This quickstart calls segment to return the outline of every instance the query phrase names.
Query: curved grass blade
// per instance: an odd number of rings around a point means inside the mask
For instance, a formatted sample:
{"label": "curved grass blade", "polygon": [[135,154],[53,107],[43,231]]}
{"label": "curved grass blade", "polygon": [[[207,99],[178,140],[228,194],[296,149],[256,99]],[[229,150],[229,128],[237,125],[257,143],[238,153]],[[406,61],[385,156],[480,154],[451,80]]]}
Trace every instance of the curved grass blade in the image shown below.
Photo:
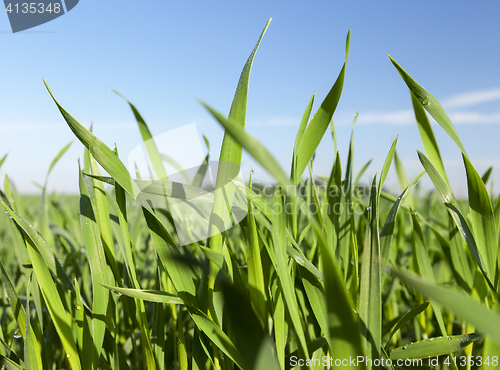
{"label": "curved grass blade", "polygon": [[129,105],[135,117],[145,146],[150,160],[154,171],[159,179],[163,179],[167,177],[165,170],[162,163],[162,159],[159,153],[154,140],[145,121],[136,108],[131,102],[122,95],[115,90],[111,89],[111,91],[115,93],[126,101]]}
{"label": "curved grass blade", "polygon": [[349,29],[346,40],[346,55],[344,64],[338,77],[335,83],[310,122],[303,135],[298,149],[295,175],[297,179],[301,177],[313,155],[330,123],[333,115],[339,102],[343,87],[346,67],[348,59],[350,46],[350,29]]}
{"label": "curved grass blade", "polygon": [[[395,333],[401,328],[409,321],[411,320],[422,312],[429,306],[430,302],[423,302],[406,313],[397,323],[389,335],[385,343],[389,343]],[[387,346],[386,349],[387,351]]]}
{"label": "curved grass blade", "polygon": [[391,61],[398,71],[406,84],[415,97],[427,111],[446,132],[459,148],[465,156],[467,155],[456,130],[449,117],[437,99],[430,94],[397,63],[393,58],[389,55]]}
{"label": "curved grass blade", "polygon": [[82,144],[87,148],[97,161],[110,175],[116,181],[135,199],[139,195],[140,191],[130,175],[126,168],[111,149],[110,149],[99,139],[77,121],[58,103],[45,80],[43,80],[48,91],[69,127]]}
{"label": "curved grass blade", "polygon": [[474,234],[474,238],[479,251],[482,255],[487,273],[492,278],[496,276],[497,272],[498,239],[495,219],[493,211],[492,203],[485,185],[481,178],[467,157],[463,154],[463,159],[466,171],[468,188],[468,197]]}
{"label": "curved grass blade", "polygon": [[498,343],[500,343],[500,315],[496,312],[490,310],[467,295],[423,280],[415,275],[392,268],[392,272],[405,283],[412,287],[424,296],[434,299],[438,303],[444,308],[455,314],[459,317],[471,323],[481,332],[489,336]]}

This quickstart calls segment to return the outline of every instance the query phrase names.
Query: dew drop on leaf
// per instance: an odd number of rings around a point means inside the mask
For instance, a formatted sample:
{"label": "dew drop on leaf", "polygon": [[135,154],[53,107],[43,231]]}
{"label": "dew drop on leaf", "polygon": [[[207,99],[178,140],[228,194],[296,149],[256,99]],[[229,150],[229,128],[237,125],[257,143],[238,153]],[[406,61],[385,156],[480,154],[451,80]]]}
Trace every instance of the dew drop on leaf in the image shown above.
{"label": "dew drop on leaf", "polygon": [[21,328],[17,328],[13,336],[16,339],[18,339],[22,337],[22,335],[20,329]]}

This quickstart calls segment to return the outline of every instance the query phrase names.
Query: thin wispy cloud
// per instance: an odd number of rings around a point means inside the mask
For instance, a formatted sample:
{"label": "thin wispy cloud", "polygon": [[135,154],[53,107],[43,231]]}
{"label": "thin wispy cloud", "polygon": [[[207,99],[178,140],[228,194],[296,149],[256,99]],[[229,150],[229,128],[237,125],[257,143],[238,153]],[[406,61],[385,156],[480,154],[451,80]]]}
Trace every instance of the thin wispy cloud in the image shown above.
{"label": "thin wispy cloud", "polygon": [[495,88],[489,90],[475,91],[456,95],[444,101],[442,105],[445,109],[464,108],[474,106],[482,103],[500,100],[500,88]]}
{"label": "thin wispy cloud", "polygon": [[[444,100],[443,105],[453,123],[458,124],[500,124],[500,111],[486,113],[477,111],[463,110],[465,108],[473,107],[482,103],[486,103],[500,100],[500,88],[464,93],[453,96],[448,99]],[[360,112],[357,121],[360,124],[381,124],[404,125],[415,124],[415,117],[412,108],[405,110],[380,112]],[[432,122],[432,117],[428,116]]]}

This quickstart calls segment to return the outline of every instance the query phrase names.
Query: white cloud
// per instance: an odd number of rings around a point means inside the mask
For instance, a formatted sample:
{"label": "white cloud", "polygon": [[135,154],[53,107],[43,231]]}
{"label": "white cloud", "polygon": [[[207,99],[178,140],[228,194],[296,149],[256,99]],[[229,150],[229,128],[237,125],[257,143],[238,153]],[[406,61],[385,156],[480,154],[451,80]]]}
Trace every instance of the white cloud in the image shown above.
{"label": "white cloud", "polygon": [[500,124],[500,112],[487,113],[471,112],[463,112],[457,111],[459,112],[450,112],[449,115],[453,123],[458,124],[470,124],[474,123],[485,124]]}
{"label": "white cloud", "polygon": [[496,100],[500,100],[500,88],[496,88],[488,90],[476,91],[455,95],[448,99],[443,102],[443,106],[447,109],[461,108],[470,107],[481,103],[494,101]]}
{"label": "white cloud", "polygon": [[[465,111],[460,109],[474,106],[481,103],[490,102],[500,99],[500,88],[464,93],[453,96],[446,100],[443,104],[450,118],[454,124],[500,124],[500,111],[486,113],[475,111]],[[357,122],[361,124],[382,124],[405,125],[415,124],[415,117],[412,109],[404,110],[380,112],[360,112]],[[435,121],[429,116],[430,121],[433,122]]]}

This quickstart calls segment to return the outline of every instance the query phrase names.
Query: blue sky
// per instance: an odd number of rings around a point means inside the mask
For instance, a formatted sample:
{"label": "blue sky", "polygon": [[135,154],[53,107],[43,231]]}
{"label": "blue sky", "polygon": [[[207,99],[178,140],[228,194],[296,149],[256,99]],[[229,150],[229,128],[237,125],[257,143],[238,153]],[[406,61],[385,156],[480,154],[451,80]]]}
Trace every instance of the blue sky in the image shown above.
{"label": "blue sky", "polygon": [[[223,113],[228,112],[241,70],[267,20],[274,17],[255,59],[250,81],[246,129],[256,137],[288,168],[298,123],[312,93],[316,92],[316,109],[335,81],[343,63],[347,30],[351,27],[351,48],[343,94],[335,115],[340,155],[345,160],[353,115],[359,111],[355,132],[355,171],[372,158],[369,176],[379,172],[392,141],[399,134],[397,149],[410,177],[422,170],[415,151],[423,149],[412,112],[408,90],[386,55],[391,55],[448,110],[472,162],[481,174],[491,165],[500,169],[500,73],[500,3],[496,1],[417,1],[314,1],[158,1],[82,0],[71,12],[53,21],[27,31],[12,35],[6,13],[0,14],[0,37],[3,54],[0,76],[0,156],[9,153],[0,175],[7,173],[20,192],[37,192],[32,180],[42,184],[51,159],[74,138],[43,85],[42,77],[46,79],[57,99],[78,121],[88,127],[93,121],[95,134],[112,148],[116,142],[123,161],[140,142],[140,135],[132,113],[124,101],[108,90],[114,88],[135,104],[155,135],[193,123],[210,140],[212,160],[217,158],[223,131],[198,102],[198,97]],[[77,140],[54,169],[49,180],[49,189],[77,193],[78,157],[82,157],[83,147]],[[438,125],[434,129],[452,186],[458,194],[464,194],[466,186],[460,152]],[[331,139],[328,133],[318,149],[315,166],[317,175],[328,175],[334,156]],[[255,168],[257,180],[269,181],[269,176],[244,154],[243,171]],[[387,183],[397,188],[395,176],[390,176]],[[496,183],[500,182],[500,170],[494,170]]]}

